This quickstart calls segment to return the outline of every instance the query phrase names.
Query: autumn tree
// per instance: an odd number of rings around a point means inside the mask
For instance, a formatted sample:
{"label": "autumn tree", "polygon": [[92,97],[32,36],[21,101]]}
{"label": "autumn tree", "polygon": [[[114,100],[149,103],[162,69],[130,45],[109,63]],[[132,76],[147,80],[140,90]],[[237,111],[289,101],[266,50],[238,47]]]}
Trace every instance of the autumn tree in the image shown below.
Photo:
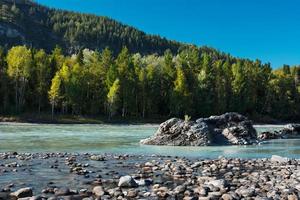
{"label": "autumn tree", "polygon": [[8,74],[13,80],[15,84],[15,98],[16,112],[20,112],[25,102],[25,98],[24,97],[25,93],[26,85],[31,74],[31,70],[32,62],[31,50],[24,46],[16,46],[9,50],[7,57],[8,69]]}

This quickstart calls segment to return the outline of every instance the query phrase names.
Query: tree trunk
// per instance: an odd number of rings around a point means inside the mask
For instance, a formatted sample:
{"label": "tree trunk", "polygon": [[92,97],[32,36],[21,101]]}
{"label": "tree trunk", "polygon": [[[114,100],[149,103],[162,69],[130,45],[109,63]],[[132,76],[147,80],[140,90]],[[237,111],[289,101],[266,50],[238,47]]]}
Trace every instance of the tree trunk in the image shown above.
{"label": "tree trunk", "polygon": [[54,102],[52,102],[52,121],[54,118]]}
{"label": "tree trunk", "polygon": [[16,107],[15,108],[17,113],[18,111],[18,80],[16,80],[15,91],[15,105]]}

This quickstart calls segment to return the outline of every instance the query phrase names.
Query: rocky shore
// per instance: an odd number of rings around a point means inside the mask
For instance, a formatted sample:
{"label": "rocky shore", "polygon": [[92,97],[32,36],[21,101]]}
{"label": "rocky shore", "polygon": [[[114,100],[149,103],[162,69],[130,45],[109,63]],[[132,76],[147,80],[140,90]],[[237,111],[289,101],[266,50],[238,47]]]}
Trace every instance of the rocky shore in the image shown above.
{"label": "rocky shore", "polygon": [[202,200],[215,199],[222,199],[226,200],[237,199],[284,199],[293,200],[300,198],[300,160],[290,159],[278,156],[273,156],[269,159],[252,159],[246,160],[234,158],[221,158],[213,160],[203,159],[193,159],[152,155],[153,156],[139,155],[111,155],[107,154],[99,155],[95,154],[47,153],[23,153],[9,152],[0,154],[0,199],[5,200],[9,199],[32,200],[46,199],[51,200],[67,200],[119,199],[183,199],[187,200],[196,199]]}

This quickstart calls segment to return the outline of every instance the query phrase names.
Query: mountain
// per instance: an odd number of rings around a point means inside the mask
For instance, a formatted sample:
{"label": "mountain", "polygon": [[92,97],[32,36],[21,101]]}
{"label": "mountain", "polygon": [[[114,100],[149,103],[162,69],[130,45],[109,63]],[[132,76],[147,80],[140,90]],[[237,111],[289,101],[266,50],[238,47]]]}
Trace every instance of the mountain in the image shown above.
{"label": "mountain", "polygon": [[132,52],[138,52],[142,54],[147,54],[156,53],[161,54],[169,48],[172,52],[176,53],[180,47],[185,46],[184,44],[177,42],[168,40],[159,36],[147,34],[130,26],[125,25],[109,18],[94,15],[77,13],[49,8],[38,4],[28,0],[0,0],[0,45],[6,48],[16,45],[26,45],[51,51],[57,45],[61,46],[67,53],[71,53],[79,49],[86,48],[94,50],[100,50],[106,47],[110,47],[117,54],[124,45]]}

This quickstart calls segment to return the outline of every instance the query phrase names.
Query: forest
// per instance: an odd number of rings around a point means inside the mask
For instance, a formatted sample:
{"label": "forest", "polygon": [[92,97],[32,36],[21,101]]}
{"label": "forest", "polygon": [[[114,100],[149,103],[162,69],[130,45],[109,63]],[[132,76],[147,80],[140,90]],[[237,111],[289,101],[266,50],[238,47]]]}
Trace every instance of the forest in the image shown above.
{"label": "forest", "polygon": [[178,49],[185,45],[175,41],[168,40],[157,35],[149,35],[133,27],[126,25],[104,16],[91,15],[49,8],[38,4],[28,0],[0,0],[0,45],[7,49],[17,45],[25,45],[39,49],[43,49],[49,53],[54,49],[56,45],[61,46],[63,51],[68,54],[75,53],[84,48],[101,51],[107,46],[114,50],[115,55],[121,51],[123,46],[126,46],[131,52],[144,54],[143,55],[155,53],[162,55],[166,49],[170,49],[173,53],[177,53]]}
{"label": "forest", "polygon": [[159,116],[165,116],[169,117],[189,115],[195,118],[199,117],[219,114],[229,111],[234,111],[251,116],[268,116],[276,119],[287,120],[295,120],[300,118],[300,67],[284,65],[279,69],[272,69],[269,63],[263,63],[258,60],[254,61],[238,58],[204,47],[187,46],[175,54],[167,49],[162,56],[157,54],[145,55],[130,52],[125,46],[118,54],[107,48],[101,51],[94,51],[87,49],[81,49],[76,54],[70,55],[64,54],[62,49],[58,46],[49,53],[42,49],[31,48],[24,46],[15,46],[7,50],[1,49],[0,54],[0,113],[3,115],[24,113],[25,112],[81,115],[94,116],[105,116],[110,119],[117,117],[153,118]]}

